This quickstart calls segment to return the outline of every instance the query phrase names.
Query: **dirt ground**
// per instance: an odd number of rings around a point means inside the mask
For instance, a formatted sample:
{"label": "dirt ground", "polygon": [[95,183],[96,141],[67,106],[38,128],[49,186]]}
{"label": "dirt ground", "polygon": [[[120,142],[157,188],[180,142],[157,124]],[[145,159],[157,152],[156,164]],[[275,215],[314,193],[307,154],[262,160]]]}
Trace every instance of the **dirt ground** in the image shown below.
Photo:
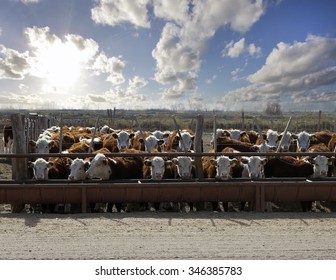
{"label": "dirt ground", "polygon": [[[10,205],[1,204],[0,209],[0,259],[115,259],[252,259],[292,259],[336,259],[336,212],[304,213],[289,209],[284,212],[263,213],[249,212],[234,212],[218,213],[210,211],[191,212],[187,213],[149,212],[78,214],[32,214],[26,213],[14,214],[10,213]],[[11,165],[9,160],[0,159],[0,180],[11,179]],[[0,152],[4,151],[0,145]]]}

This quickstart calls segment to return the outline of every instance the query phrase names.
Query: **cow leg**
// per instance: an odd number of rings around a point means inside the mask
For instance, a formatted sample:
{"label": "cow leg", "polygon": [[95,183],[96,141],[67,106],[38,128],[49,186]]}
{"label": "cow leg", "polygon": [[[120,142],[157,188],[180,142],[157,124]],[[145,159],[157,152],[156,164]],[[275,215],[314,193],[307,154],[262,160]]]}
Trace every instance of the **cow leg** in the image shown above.
{"label": "cow leg", "polygon": [[301,201],[303,202],[299,202],[301,203],[302,211],[304,212],[308,212],[312,210],[312,202],[310,201]]}
{"label": "cow leg", "polygon": [[105,212],[112,212],[113,210],[113,203],[107,203],[107,211]]}
{"label": "cow leg", "polygon": [[94,213],[95,211],[95,203],[89,203],[91,213]]}
{"label": "cow leg", "polygon": [[117,212],[121,212],[122,208],[122,203],[115,203],[115,204],[117,211]]}
{"label": "cow leg", "polygon": [[244,211],[245,207],[247,203],[246,201],[242,201],[244,202],[240,202],[240,211]]}

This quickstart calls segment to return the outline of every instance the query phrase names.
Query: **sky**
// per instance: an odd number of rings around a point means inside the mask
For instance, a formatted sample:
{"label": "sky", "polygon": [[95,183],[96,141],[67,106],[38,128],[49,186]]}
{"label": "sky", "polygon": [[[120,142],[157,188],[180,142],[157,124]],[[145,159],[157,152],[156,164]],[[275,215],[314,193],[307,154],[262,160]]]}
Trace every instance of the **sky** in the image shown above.
{"label": "sky", "polygon": [[263,111],[269,103],[279,103],[283,111],[336,111],[336,0],[56,0],[0,0],[0,109],[136,109],[160,109],[246,111]]}

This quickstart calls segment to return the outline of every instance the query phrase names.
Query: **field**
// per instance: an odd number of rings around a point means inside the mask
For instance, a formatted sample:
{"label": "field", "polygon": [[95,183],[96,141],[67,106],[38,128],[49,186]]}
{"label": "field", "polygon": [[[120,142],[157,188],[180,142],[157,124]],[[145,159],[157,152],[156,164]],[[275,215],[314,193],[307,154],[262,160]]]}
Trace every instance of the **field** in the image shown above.
{"label": "field", "polygon": [[[185,213],[145,212],[88,214],[29,214],[25,213],[10,214],[8,205],[1,205],[0,224],[0,259],[294,259],[336,259],[336,212],[303,213],[288,208],[286,212],[263,213],[249,212],[234,212],[218,213],[210,211],[205,211]],[[8,160],[0,159],[0,180],[11,179],[11,166]]]}

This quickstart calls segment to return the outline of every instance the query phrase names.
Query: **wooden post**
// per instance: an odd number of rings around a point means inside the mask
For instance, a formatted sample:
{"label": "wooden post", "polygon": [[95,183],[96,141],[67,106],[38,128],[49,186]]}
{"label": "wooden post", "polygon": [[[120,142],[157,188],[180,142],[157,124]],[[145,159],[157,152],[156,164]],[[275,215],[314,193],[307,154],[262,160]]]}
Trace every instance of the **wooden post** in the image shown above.
{"label": "wooden post", "polygon": [[317,131],[321,131],[321,116],[322,112],[323,111],[319,110],[318,121],[318,126]]}
{"label": "wooden post", "polygon": [[[194,142],[195,150],[196,153],[202,153],[202,141],[203,125],[204,119],[202,115],[197,115],[196,123],[195,138]],[[203,179],[204,178],[203,174],[202,165],[202,158],[198,156],[195,159],[196,172],[197,176],[199,179]]]}
{"label": "wooden post", "polygon": [[[27,150],[25,134],[25,116],[22,114],[11,114],[11,120],[13,131],[13,154],[26,154]],[[27,180],[27,158],[12,158],[12,179],[17,180]],[[21,212],[24,208],[24,204],[16,204],[12,206],[12,212],[17,213]]]}

